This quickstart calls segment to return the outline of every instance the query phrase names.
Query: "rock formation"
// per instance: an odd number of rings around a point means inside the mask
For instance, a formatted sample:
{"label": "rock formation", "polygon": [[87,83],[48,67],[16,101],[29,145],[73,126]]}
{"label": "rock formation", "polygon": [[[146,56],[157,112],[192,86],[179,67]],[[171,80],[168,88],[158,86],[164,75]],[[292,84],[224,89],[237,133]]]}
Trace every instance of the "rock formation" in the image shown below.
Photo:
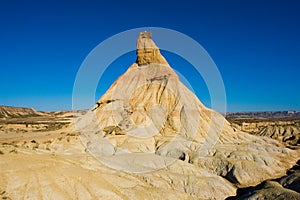
{"label": "rock formation", "polygon": [[152,33],[150,32],[141,32],[137,41],[136,49],[137,57],[136,63],[140,66],[145,65],[152,63],[161,64],[167,64],[167,62],[161,54],[159,49],[153,41],[152,38]]}
{"label": "rock formation", "polygon": [[[101,161],[113,168],[129,172],[144,172],[162,168],[171,168],[178,165],[171,165],[174,163],[197,170],[205,170],[212,175],[217,175],[232,183],[218,182],[226,188],[243,187],[258,184],[263,180],[284,175],[285,171],[296,162],[297,154],[275,141],[267,138],[256,137],[240,131],[234,131],[228,122],[218,113],[205,107],[192,92],[183,85],[176,74],[163,57],[154,42],[150,33],[141,33],[137,42],[137,60],[109,89],[100,99],[90,113],[86,116],[89,120],[83,119],[77,123],[79,131],[89,152]],[[200,195],[200,190],[193,188],[191,195]],[[217,193],[222,193],[222,195],[228,194],[228,189],[223,193],[221,188]],[[86,123],[91,121],[95,113],[96,117],[92,123]],[[147,176],[150,181],[154,176]],[[143,158],[138,157],[143,154]]]}
{"label": "rock formation", "polygon": [[0,175],[2,179],[0,183],[0,193],[2,197],[15,199],[26,198],[79,199],[224,199],[230,196],[235,196],[238,188],[256,185],[268,179],[281,177],[299,159],[299,151],[287,149],[277,141],[266,137],[255,136],[238,130],[234,130],[221,114],[205,107],[194,94],[183,85],[176,74],[166,61],[153,41],[151,33],[140,33],[137,43],[137,60],[122,76],[117,79],[109,89],[99,100],[92,109],[83,116],[78,118],[70,127],[58,131],[34,134],[34,141],[27,132],[25,137],[17,139],[4,136],[5,144],[1,145]]}

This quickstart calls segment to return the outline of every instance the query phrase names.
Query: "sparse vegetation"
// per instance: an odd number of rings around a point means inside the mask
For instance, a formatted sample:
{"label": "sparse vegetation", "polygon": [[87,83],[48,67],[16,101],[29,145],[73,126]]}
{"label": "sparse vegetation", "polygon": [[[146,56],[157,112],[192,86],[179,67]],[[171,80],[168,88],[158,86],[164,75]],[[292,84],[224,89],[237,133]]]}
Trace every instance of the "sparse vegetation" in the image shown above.
{"label": "sparse vegetation", "polygon": [[48,140],[43,143],[45,144],[51,144],[53,142],[50,140]]}
{"label": "sparse vegetation", "polygon": [[67,136],[76,136],[76,134],[74,133],[68,133]]}
{"label": "sparse vegetation", "polygon": [[1,192],[0,191],[0,196],[2,200],[9,200],[12,198],[8,197],[8,196],[7,192],[5,190],[3,191],[0,190]]}
{"label": "sparse vegetation", "polygon": [[13,153],[17,154],[19,152],[15,149],[13,149],[8,153]]}

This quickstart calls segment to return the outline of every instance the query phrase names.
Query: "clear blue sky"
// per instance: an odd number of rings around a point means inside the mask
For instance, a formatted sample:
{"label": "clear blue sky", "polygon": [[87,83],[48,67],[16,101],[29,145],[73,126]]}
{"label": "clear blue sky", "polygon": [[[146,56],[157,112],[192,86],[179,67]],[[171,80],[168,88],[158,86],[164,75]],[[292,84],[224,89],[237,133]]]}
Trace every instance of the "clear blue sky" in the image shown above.
{"label": "clear blue sky", "polygon": [[[1,0],[0,5],[0,65],[1,69],[0,88],[0,105],[31,107],[41,110],[52,110],[71,109],[72,103],[72,90],[77,71],[84,59],[92,49],[102,41],[115,34],[129,29],[141,27],[163,27],[177,30],[197,40],[208,52],[220,70],[226,89],[228,111],[300,110],[300,36],[300,1],[294,0],[258,0],[188,1],[159,1],[155,0],[147,1],[44,1],[27,1]],[[134,62],[135,58],[133,52],[115,61],[107,71],[106,81],[100,81],[99,88],[97,95],[101,95],[113,80],[124,72],[128,65]],[[196,80],[190,80],[200,100],[209,106],[209,95],[199,79],[198,89]],[[178,70],[184,71],[186,67],[183,60],[173,55],[164,53],[168,60],[175,65],[179,63]],[[189,69],[185,73],[192,73]]]}

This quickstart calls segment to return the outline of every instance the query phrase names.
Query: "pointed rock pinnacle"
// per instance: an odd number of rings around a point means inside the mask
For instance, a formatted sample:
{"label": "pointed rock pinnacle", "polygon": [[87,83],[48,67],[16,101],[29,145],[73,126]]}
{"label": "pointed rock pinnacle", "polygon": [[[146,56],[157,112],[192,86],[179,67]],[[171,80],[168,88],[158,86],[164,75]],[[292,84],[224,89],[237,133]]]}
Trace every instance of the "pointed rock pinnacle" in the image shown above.
{"label": "pointed rock pinnacle", "polygon": [[160,64],[168,64],[164,57],[161,54],[159,49],[156,45],[152,39],[152,33],[150,32],[141,32],[137,41],[136,49],[137,58],[136,62],[139,66],[153,63]]}

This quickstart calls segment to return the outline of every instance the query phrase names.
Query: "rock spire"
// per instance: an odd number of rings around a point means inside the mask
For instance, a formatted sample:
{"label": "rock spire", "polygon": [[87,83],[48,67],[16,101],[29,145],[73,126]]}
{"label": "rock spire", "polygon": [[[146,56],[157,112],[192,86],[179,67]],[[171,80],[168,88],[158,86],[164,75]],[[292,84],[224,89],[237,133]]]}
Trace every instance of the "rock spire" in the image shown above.
{"label": "rock spire", "polygon": [[139,66],[144,65],[155,63],[156,64],[168,64],[164,57],[161,54],[159,49],[156,45],[152,39],[152,33],[150,32],[146,32],[146,31],[140,33],[137,41],[136,50],[137,58],[136,62]]}

